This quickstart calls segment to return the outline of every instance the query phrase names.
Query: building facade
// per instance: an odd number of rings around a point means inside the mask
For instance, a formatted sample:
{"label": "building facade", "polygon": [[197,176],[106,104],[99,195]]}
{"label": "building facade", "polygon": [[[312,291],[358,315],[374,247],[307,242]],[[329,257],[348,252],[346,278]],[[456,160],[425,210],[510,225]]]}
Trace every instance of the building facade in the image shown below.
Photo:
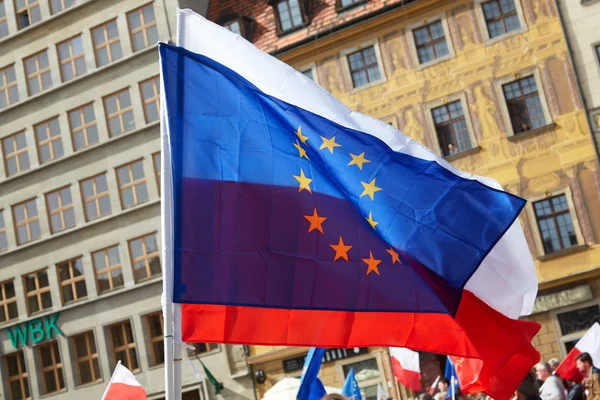
{"label": "building facade", "polygon": [[[162,0],[0,0],[0,222],[0,397],[11,400],[48,398],[63,399],[101,398],[118,360],[131,370],[152,399],[164,398],[163,320],[161,315],[160,204],[159,78],[157,40],[174,42],[176,7],[192,5],[197,12],[205,13],[207,2],[182,2]],[[199,357],[224,386],[223,398],[244,399],[254,398],[243,346],[199,344],[187,356],[200,369]],[[214,388],[196,379],[188,365],[182,365],[184,399],[215,399]]]}
{"label": "building facade", "polygon": [[[246,1],[230,2],[213,0],[209,7],[209,18],[239,34],[311,78],[351,108],[388,122],[445,158],[463,170],[497,179],[505,189],[529,201],[520,218],[539,278],[539,293],[534,312],[529,318],[542,323],[542,329],[533,342],[544,358],[563,357],[594,321],[600,320],[600,248],[597,241],[600,228],[600,176],[593,138],[557,5],[554,0],[417,0],[413,1],[353,0],[278,0],[259,2]],[[251,348],[249,360],[254,373],[260,368],[274,379],[287,373],[283,366],[288,353],[300,350]],[[443,359],[428,354],[422,358],[422,370],[433,369],[431,373],[424,373],[423,386],[430,384],[443,366]],[[335,384],[341,383],[345,371],[336,366]],[[393,385],[390,380],[386,390],[393,394]],[[265,392],[259,384],[257,398]]]}

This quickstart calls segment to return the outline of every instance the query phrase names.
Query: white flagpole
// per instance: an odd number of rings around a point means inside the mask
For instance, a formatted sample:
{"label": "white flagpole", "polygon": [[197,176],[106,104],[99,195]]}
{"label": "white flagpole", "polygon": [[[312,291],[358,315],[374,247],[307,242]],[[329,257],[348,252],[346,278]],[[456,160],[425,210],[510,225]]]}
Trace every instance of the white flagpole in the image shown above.
{"label": "white flagpole", "polygon": [[121,364],[121,360],[119,360],[115,369],[112,374],[101,400],[104,400],[107,394],[111,384],[118,369]]}
{"label": "white flagpole", "polygon": [[456,396],[455,389],[455,377],[453,376],[452,375],[451,380],[452,400],[455,400],[455,394]]}

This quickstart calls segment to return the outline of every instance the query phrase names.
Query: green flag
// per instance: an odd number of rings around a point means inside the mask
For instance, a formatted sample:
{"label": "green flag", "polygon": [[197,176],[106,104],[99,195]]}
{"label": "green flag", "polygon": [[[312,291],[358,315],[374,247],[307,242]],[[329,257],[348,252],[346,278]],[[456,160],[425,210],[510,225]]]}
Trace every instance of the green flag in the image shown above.
{"label": "green flag", "polygon": [[216,394],[218,395],[224,387],[222,383],[218,382],[217,380],[208,369],[201,360],[199,360],[210,383],[214,386]]}

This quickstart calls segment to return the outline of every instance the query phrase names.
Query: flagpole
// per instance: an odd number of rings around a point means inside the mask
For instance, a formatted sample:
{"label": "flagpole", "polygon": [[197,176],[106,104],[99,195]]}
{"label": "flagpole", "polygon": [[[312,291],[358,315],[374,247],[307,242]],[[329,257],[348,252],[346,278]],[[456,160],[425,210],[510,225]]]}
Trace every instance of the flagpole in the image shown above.
{"label": "flagpole", "polygon": [[104,400],[107,394],[111,384],[118,369],[118,368],[121,364],[121,360],[119,360],[113,372],[103,395],[101,399],[102,400]]}
{"label": "flagpole", "polygon": [[452,376],[451,376],[452,400],[455,400],[456,391],[455,388],[455,379],[454,375]]}

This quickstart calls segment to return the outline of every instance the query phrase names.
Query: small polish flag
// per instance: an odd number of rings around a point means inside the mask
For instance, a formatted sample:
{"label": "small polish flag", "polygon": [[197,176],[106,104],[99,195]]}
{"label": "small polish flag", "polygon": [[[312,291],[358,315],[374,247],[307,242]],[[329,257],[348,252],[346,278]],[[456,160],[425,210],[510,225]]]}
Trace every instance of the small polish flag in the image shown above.
{"label": "small polish flag", "polygon": [[432,395],[436,390],[438,382],[439,382],[440,378],[439,374],[437,377],[430,388],[429,389],[428,393]]}
{"label": "small polish flag", "polygon": [[419,353],[409,349],[393,347],[389,349],[392,362],[392,366],[395,378],[405,386],[415,391],[422,391],[419,357]]}
{"label": "small polish flag", "polygon": [[111,378],[104,394],[101,400],[147,400],[147,394],[131,372],[119,361]]}
{"label": "small polish flag", "polygon": [[581,382],[583,377],[576,367],[576,357],[580,354],[586,352],[590,354],[596,368],[600,368],[600,324],[596,322],[576,344],[574,348],[569,353],[556,370],[556,374],[565,379],[576,382]]}

